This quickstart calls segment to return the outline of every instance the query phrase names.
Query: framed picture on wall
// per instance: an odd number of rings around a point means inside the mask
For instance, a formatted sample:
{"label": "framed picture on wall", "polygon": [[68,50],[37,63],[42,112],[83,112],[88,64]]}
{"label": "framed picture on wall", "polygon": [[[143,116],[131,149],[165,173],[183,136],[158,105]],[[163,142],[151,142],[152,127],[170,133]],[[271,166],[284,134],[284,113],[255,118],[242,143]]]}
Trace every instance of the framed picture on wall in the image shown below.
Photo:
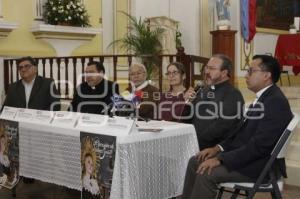
{"label": "framed picture on wall", "polygon": [[289,30],[289,26],[294,23],[294,16],[300,16],[300,1],[298,0],[257,0],[256,3],[256,7],[257,27],[259,32],[284,32]]}

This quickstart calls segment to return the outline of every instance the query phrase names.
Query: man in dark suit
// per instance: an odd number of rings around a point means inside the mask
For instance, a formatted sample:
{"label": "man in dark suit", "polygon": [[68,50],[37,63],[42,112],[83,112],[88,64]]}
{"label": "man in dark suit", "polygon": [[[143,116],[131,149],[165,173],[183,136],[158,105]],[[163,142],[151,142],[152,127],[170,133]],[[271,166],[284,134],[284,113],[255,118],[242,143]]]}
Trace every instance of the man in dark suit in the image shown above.
{"label": "man in dark suit", "polygon": [[119,94],[119,88],[118,84],[105,79],[104,80],[105,69],[102,63],[95,61],[93,61],[88,63],[85,69],[85,73],[86,81],[79,85],[74,92],[73,99],[69,108],[69,110],[77,112],[87,113],[100,114],[112,102],[111,97],[115,94]]}
{"label": "man in dark suit", "polygon": [[[20,108],[26,108],[42,110],[51,110],[56,111],[60,110],[60,101],[58,93],[53,79],[45,78],[38,75],[38,69],[37,65],[35,61],[32,57],[22,57],[17,62],[17,67],[21,78],[22,79],[10,85],[8,91],[3,107],[8,106]],[[28,178],[23,178],[24,183],[31,183],[35,180]]]}
{"label": "man in dark suit", "polygon": [[[242,109],[244,105],[244,100],[240,91],[230,84],[229,80],[232,68],[232,62],[228,57],[222,54],[215,54],[210,58],[203,71],[204,75],[204,81],[205,87],[197,92],[197,96],[193,88],[190,88],[186,93],[186,95],[195,97],[192,102],[191,106],[186,105],[183,114],[185,119],[187,115],[192,115],[191,119],[186,119],[182,121],[193,124],[195,128],[200,150],[214,146],[224,140],[229,136],[230,129],[236,126],[240,121],[242,117]],[[190,109],[194,111],[189,111]]]}
{"label": "man in dark suit", "polygon": [[38,69],[37,65],[35,61],[32,57],[22,57],[17,62],[17,66],[21,79],[19,81],[12,83],[9,87],[5,101],[3,106],[8,106],[20,108],[26,108],[42,110],[53,110],[55,111],[60,110],[60,102],[58,92],[55,85],[53,79],[45,78],[38,75]]}
{"label": "man in dark suit", "polygon": [[[250,106],[244,120],[232,134],[230,138],[213,147],[201,151],[195,156],[190,159],[187,169],[184,186],[183,195],[182,199],[214,199],[217,193],[217,184],[224,182],[254,182],[259,175],[268,160],[273,149],[284,130],[292,118],[292,115],[288,101],[282,92],[275,84],[278,80],[280,76],[280,67],[278,61],[273,57],[266,55],[255,55],[246,76],[246,82],[249,89],[257,94],[253,106]],[[274,168],[276,174],[286,176],[284,158],[282,160],[275,162]]]}

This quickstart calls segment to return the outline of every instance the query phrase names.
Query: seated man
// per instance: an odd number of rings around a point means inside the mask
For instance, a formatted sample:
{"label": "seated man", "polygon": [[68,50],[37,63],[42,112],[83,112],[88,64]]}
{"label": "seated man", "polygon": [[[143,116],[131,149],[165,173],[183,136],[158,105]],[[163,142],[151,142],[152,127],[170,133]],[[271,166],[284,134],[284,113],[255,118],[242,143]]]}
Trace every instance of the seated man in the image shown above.
{"label": "seated man", "polygon": [[119,94],[119,88],[117,84],[108,80],[104,79],[105,69],[101,63],[96,61],[92,61],[87,64],[85,71],[86,82],[81,83],[74,92],[73,99],[69,108],[69,110],[76,112],[88,113],[99,114],[104,110],[104,108],[112,102],[111,97],[115,94]]}
{"label": "seated man", "polygon": [[[11,84],[9,87],[5,101],[3,106],[9,106],[19,108],[26,108],[42,110],[49,110],[56,111],[60,110],[60,101],[58,93],[53,79],[45,78],[38,75],[38,68],[36,63],[33,58],[28,56],[29,57],[23,57],[17,60],[17,68],[21,79]],[[25,178],[22,180],[26,183],[32,183],[34,179]]]}
{"label": "seated man", "polygon": [[140,107],[138,111],[139,116],[145,119],[154,119],[154,110],[156,110],[156,106],[155,93],[159,94],[159,90],[155,87],[150,84],[146,79],[147,75],[146,67],[142,64],[134,64],[130,67],[129,71],[129,75],[131,83],[127,90],[131,93],[142,91],[142,97]]}
{"label": "seated man", "polygon": [[[182,199],[196,199],[200,198],[207,199],[214,199],[217,193],[218,187],[218,183],[227,182],[254,182],[261,172],[270,157],[270,154],[284,130],[292,118],[292,113],[288,101],[282,92],[275,84],[278,80],[280,76],[280,67],[278,61],[273,57],[266,55],[255,55],[246,76],[246,82],[248,87],[251,91],[255,92],[257,97],[245,116],[245,120],[233,131],[230,138],[213,147],[201,151],[195,156],[190,159],[187,169],[184,186],[183,195]],[[286,176],[284,158],[275,162],[274,168],[277,177]]]}
{"label": "seated man", "polygon": [[244,102],[243,97],[238,89],[234,88],[229,82],[230,75],[232,68],[232,63],[228,57],[222,54],[214,54],[209,60],[203,70],[204,76],[204,88],[198,90],[197,95],[194,90],[190,88],[185,95],[195,96],[190,106],[186,105],[183,116],[187,116],[183,121],[188,123],[192,123],[195,127],[196,132],[200,149],[202,150],[206,148],[214,146],[224,140],[229,136],[229,130],[237,125],[241,119]]}
{"label": "seated man", "polygon": [[54,83],[53,79],[45,78],[38,75],[38,69],[37,65],[35,61],[32,57],[24,57],[17,60],[17,66],[21,79],[16,82],[12,83],[9,87],[5,101],[3,106],[8,106],[20,108],[26,108],[42,110],[53,110],[55,111],[60,110],[60,101],[56,87]]}

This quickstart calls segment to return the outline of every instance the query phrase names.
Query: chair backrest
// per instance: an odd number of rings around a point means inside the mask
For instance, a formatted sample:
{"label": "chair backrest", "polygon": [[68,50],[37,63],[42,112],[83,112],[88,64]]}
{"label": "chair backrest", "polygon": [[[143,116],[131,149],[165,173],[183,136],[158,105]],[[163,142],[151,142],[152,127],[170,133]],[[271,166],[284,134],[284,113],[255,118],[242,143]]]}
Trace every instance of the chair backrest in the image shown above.
{"label": "chair backrest", "polygon": [[299,121],[299,117],[298,114],[294,113],[293,114],[294,116],[285,130],[279,139],[272,152],[271,155],[270,159],[269,159],[253,187],[253,192],[257,192],[256,191],[260,186],[265,178],[268,174],[276,158],[280,158],[285,156],[287,149],[288,146],[294,131],[293,131],[297,125]]}
{"label": "chair backrest", "polygon": [[[274,190],[274,186],[278,187],[277,183],[278,183],[274,172],[271,172],[272,166],[276,158],[281,158],[285,156],[286,154],[287,148],[289,144],[293,134],[294,130],[299,122],[300,118],[298,114],[294,113],[293,112],[293,117],[291,121],[290,121],[288,125],[279,139],[272,152],[271,151],[271,156],[267,163],[266,164],[260,175],[254,184],[253,188],[250,190],[246,189],[248,190],[248,198],[253,198],[256,192],[260,187],[265,179],[266,175],[270,175],[270,182]],[[239,187],[245,187],[241,185],[235,185],[235,188],[240,189],[242,189]]]}
{"label": "chair backrest", "polygon": [[277,158],[284,158],[286,155],[288,146],[289,146],[291,139],[295,131],[294,130],[299,122],[300,118],[298,114],[297,113],[293,113],[294,117],[293,118],[290,122],[286,128],[284,132],[279,139],[273,150],[271,154],[276,153],[274,152],[278,153],[277,156]]}

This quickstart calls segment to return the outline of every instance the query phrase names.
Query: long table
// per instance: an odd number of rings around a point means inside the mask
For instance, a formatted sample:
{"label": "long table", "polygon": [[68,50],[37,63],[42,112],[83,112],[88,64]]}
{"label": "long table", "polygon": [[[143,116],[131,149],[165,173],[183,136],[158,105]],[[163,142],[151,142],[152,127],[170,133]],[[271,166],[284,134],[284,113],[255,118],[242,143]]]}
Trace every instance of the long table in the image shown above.
{"label": "long table", "polygon": [[[188,159],[198,151],[198,145],[195,130],[192,125],[158,121],[150,121],[150,123],[139,123],[139,126],[147,125],[158,126],[164,129],[160,132],[147,132],[147,131],[123,135],[122,132],[117,133],[116,154],[110,197],[112,199],[129,199],[170,198],[181,194],[183,187],[183,183]],[[63,186],[78,190],[82,190],[81,179],[80,148],[80,131],[71,127],[70,128],[54,126],[50,124],[40,124],[29,122],[19,122],[20,167],[20,175]],[[86,131],[90,131],[87,127]]]}

